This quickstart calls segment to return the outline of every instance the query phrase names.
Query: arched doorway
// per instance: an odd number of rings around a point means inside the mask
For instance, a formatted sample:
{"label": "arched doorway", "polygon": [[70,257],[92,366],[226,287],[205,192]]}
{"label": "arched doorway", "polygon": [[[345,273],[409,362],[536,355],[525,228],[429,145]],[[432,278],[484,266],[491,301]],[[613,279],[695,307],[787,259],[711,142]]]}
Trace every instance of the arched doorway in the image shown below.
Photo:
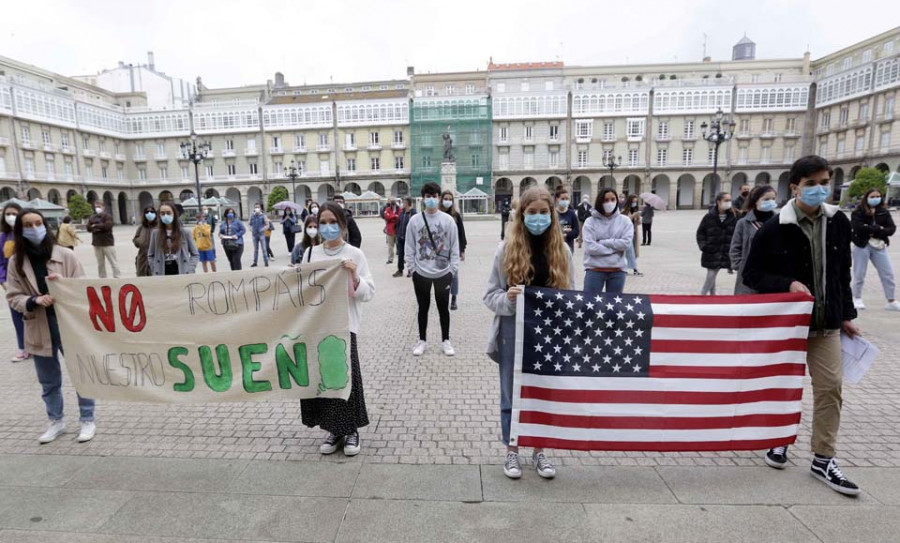
{"label": "arched doorway", "polygon": [[37,189],[36,188],[32,188],[27,191],[27,200],[33,200],[37,198],[42,198],[41,192]]}
{"label": "arched doorway", "polygon": [[225,198],[233,202],[234,202],[234,206],[237,212],[238,217],[244,217],[243,206],[242,198],[239,189],[233,187],[226,190]]}
{"label": "arched doorway", "polygon": [[93,206],[94,202],[96,202],[98,198],[97,194],[95,191],[91,190],[87,192],[86,197],[87,202],[88,202]]}
{"label": "arched doorway", "polygon": [[842,186],[844,182],[844,172],[842,168],[839,167],[834,169],[832,184],[832,202],[836,203],[840,201],[842,190]]}
{"label": "arched doorway", "polygon": [[265,208],[262,199],[262,192],[260,188],[256,187],[251,187],[247,193],[247,201],[249,210],[253,210],[254,206],[258,203],[264,210]]}
{"label": "arched doorway", "polygon": [[67,191],[66,196],[66,202],[68,203],[74,195],[78,194],[78,192],[72,189],[71,189]]}
{"label": "arched doorway", "polygon": [[114,201],[114,195],[109,191],[105,191],[103,197],[103,203],[104,201],[106,211],[113,217]]}
{"label": "arched doorway", "polygon": [[404,198],[409,196],[409,184],[404,181],[396,181],[391,188],[391,196],[393,197]]}
{"label": "arched doorway", "polygon": [[629,175],[624,178],[623,184],[623,194],[627,195],[634,194],[640,195],[641,191],[641,178],[636,175]]}
{"label": "arched doorway", "polygon": [[166,202],[170,202],[174,201],[174,197],[171,191],[167,190],[163,190],[165,191],[160,192],[159,197],[158,199],[160,203]]}
{"label": "arched doorway", "polygon": [[220,196],[219,192],[216,189],[212,188],[208,188],[205,192],[204,194],[204,198],[219,198]]}
{"label": "arched doorway", "polygon": [[848,179],[852,182],[856,177],[859,171],[862,167],[861,165],[857,165],[850,169],[850,179]]}
{"label": "arched doorway", "polygon": [[296,188],[294,198],[295,203],[305,206],[307,201],[307,200],[311,199],[311,192],[310,188],[306,185],[297,185]]}
{"label": "arched doorway", "polygon": [[767,185],[771,184],[771,175],[767,172],[761,172],[755,176],[755,186],[763,185]]}
{"label": "arched doorway", "polygon": [[600,190],[608,188],[611,189],[616,190],[616,181],[613,175],[603,175],[598,182],[598,189],[597,193],[599,194]]}
{"label": "arched doorway", "polygon": [[529,188],[537,185],[537,180],[532,177],[524,177],[520,183],[520,194]]}
{"label": "arched doorway", "polygon": [[875,166],[875,168],[879,170],[883,173],[890,173],[890,169],[888,165],[885,163],[880,163]]}
{"label": "arched doorway", "polygon": [[369,184],[367,190],[375,193],[383,197],[386,195],[385,186],[380,182],[375,181]]}
{"label": "arched doorway", "polygon": [[60,192],[55,189],[51,189],[48,193],[47,200],[54,204],[60,205]]}
{"label": "arched doorway", "polygon": [[511,204],[513,193],[513,183],[509,178],[501,177],[494,183],[494,204],[495,210],[501,209],[504,202],[510,202]]}
{"label": "arched doorway", "polygon": [[13,188],[7,187],[3,187],[0,191],[0,201],[6,201],[12,198],[16,197],[16,193]]}
{"label": "arched doorway", "polygon": [[183,202],[194,197],[194,194],[192,190],[187,189],[180,191],[179,198],[179,202]]}
{"label": "arched doorway", "polygon": [[693,208],[693,204],[695,181],[694,177],[690,174],[684,174],[679,177],[677,182],[676,205],[677,209],[689,209]]}
{"label": "arched doorway", "polygon": [[323,183],[318,187],[317,194],[317,202],[323,203],[329,201],[334,197],[335,191],[334,187],[329,183]]}
{"label": "arched doorway", "polygon": [[121,224],[129,224],[131,221],[129,217],[127,206],[127,197],[124,192],[120,192],[117,197],[118,203],[118,207],[120,218]]}
{"label": "arched doorway", "polygon": [[551,176],[545,180],[545,185],[548,190],[554,195],[558,187],[562,186],[563,182],[559,177],[555,176]]}
{"label": "arched doorway", "polygon": [[652,179],[651,184],[651,192],[655,194],[663,200],[667,205],[669,201],[670,185],[670,180],[666,174],[659,174]]}
{"label": "arched doorway", "polygon": [[705,206],[711,206],[720,190],[721,184],[720,179],[718,175],[709,174],[704,177],[701,191],[701,204]]}
{"label": "arched doorway", "polygon": [[356,182],[346,183],[344,191],[346,192],[350,192],[358,196],[362,193],[361,188]]}
{"label": "arched doorway", "polygon": [[742,186],[748,184],[748,177],[746,173],[740,172],[732,176],[732,197],[735,198],[740,194],[740,190]]}
{"label": "arched doorway", "polygon": [[790,173],[786,171],[781,173],[778,180],[777,195],[776,199],[781,205],[791,198],[790,183]]}
{"label": "arched doorway", "polygon": [[153,197],[150,193],[146,191],[141,191],[138,197],[138,203],[140,207],[141,214],[143,214],[143,210],[148,207],[154,205]]}
{"label": "arched doorway", "polygon": [[572,188],[573,192],[572,197],[573,204],[580,204],[582,198],[586,196],[590,201],[591,193],[591,184],[590,179],[586,176],[577,176],[573,182]]}

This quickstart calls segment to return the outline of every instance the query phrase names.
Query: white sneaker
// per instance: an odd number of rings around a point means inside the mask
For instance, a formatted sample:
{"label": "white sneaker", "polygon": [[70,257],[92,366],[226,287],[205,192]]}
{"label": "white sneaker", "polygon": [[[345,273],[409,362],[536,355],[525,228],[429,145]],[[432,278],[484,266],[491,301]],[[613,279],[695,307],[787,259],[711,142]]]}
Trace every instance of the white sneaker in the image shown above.
{"label": "white sneaker", "polygon": [[864,301],[860,298],[853,298],[853,304],[855,309],[865,309],[866,307]]}
{"label": "white sneaker", "polygon": [[442,345],[443,351],[446,356],[453,356],[455,355],[455,351],[450,341],[451,340],[446,340],[442,342]]}
{"label": "white sneaker", "polygon": [[65,423],[61,419],[56,421],[52,421],[45,432],[39,438],[39,443],[44,444],[50,443],[56,439],[61,435],[65,433]]}
{"label": "white sneaker", "polygon": [[556,470],[552,463],[547,458],[544,452],[538,452],[533,454],[532,460],[537,472],[541,478],[550,479],[556,477]]}
{"label": "white sneaker", "polygon": [[422,356],[426,350],[427,344],[424,340],[419,340],[413,350],[413,356]]}
{"label": "white sneaker", "polygon": [[96,424],[92,421],[81,421],[81,426],[79,434],[76,440],[80,443],[84,443],[89,441],[93,439],[95,435],[96,431]]}
{"label": "white sneaker", "polygon": [[887,303],[885,307],[886,311],[900,311],[900,301],[895,300],[895,301]]}
{"label": "white sneaker", "polygon": [[519,479],[522,475],[522,471],[517,453],[510,451],[507,452],[506,460],[503,467],[504,474],[511,479]]}

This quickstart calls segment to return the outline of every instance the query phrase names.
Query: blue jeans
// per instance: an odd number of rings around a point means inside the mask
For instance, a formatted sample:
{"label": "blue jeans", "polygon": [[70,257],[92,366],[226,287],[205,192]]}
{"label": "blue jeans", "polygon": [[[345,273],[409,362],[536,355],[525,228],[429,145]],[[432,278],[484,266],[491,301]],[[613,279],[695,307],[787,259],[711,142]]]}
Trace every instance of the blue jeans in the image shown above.
{"label": "blue jeans", "polygon": [[875,268],[881,281],[886,300],[895,300],[895,279],[889,256],[886,249],[876,249],[868,245],[861,248],[852,243],[853,273],[852,292],[854,298],[861,298],[863,286],[867,270],[867,265],[870,260]]}
{"label": "blue jeans", "polygon": [[637,270],[636,261],[637,259],[635,249],[633,243],[632,243],[627,246],[625,254],[627,263],[627,270]]}
{"label": "blue jeans", "polygon": [[[62,371],[58,355],[61,350],[58,328],[55,317],[48,318],[51,334],[53,355],[49,357],[33,355],[37,376],[42,388],[42,396],[49,419],[54,421],[63,419]],[[81,421],[94,421],[95,400],[83,398],[78,395],[78,401]]]}
{"label": "blue jeans", "polygon": [[624,289],[626,278],[626,271],[602,272],[587,270],[584,281],[584,292],[588,294],[600,294],[604,292],[609,293],[622,293]]}
{"label": "blue jeans", "polygon": [[459,290],[459,281],[458,276],[459,272],[457,271],[453,276],[451,284],[451,296],[457,297]]}
{"label": "blue jeans", "polygon": [[261,245],[263,255],[264,263],[268,264],[268,254],[267,247],[264,235],[258,236],[253,235],[253,239],[254,251],[253,260],[253,264],[257,264],[259,251]]}
{"label": "blue jeans", "polygon": [[513,380],[515,365],[515,338],[516,316],[501,316],[500,329],[499,348],[500,360],[499,365],[500,387],[500,415],[502,440],[505,445],[509,445],[511,421]]}
{"label": "blue jeans", "polygon": [[20,351],[24,350],[24,323],[22,314],[11,307],[10,308],[12,319],[16,334],[18,348]]}

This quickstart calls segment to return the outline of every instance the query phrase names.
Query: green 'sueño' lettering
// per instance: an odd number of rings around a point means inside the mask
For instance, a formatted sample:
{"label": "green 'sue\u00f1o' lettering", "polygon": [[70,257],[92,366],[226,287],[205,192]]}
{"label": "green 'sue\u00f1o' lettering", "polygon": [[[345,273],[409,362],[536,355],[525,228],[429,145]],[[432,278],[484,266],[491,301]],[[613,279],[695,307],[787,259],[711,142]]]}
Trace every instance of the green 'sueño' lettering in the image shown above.
{"label": "green 'sue\u00f1o' lettering", "polygon": [[243,386],[245,391],[249,393],[268,391],[272,390],[272,384],[268,381],[257,381],[253,380],[253,373],[260,369],[261,364],[252,359],[253,355],[267,353],[268,347],[264,342],[255,344],[243,345],[238,348],[242,366]]}
{"label": "green 'sue\u00f1o' lettering", "polygon": [[173,391],[184,392],[189,392],[193,390],[195,382],[194,376],[192,370],[185,364],[179,360],[179,357],[186,355],[189,351],[186,347],[177,346],[169,349],[168,354],[168,361],[171,366],[184,372],[184,382],[180,383],[175,383],[173,387]]}
{"label": "green 'sue\u00f1o' lettering", "polygon": [[305,343],[295,343],[293,346],[294,358],[293,361],[283,345],[278,344],[275,351],[279,382],[280,389],[291,389],[291,377],[298,386],[305,387],[309,385],[308,369],[307,364],[307,352]]}
{"label": "green 'sue\u00f1o' lettering", "polygon": [[218,360],[219,372],[216,371],[215,364],[213,359],[212,352],[209,346],[200,346],[199,353],[204,379],[209,388],[217,392],[222,392],[230,390],[233,378],[229,352],[227,345],[221,344],[216,347],[216,359]]}

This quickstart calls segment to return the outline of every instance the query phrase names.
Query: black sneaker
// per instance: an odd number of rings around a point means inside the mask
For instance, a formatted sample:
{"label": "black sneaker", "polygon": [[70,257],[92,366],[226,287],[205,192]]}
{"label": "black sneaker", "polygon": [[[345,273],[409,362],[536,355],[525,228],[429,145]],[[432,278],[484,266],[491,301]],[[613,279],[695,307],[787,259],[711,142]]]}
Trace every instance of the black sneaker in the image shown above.
{"label": "black sneaker", "polygon": [[336,451],[340,442],[344,438],[341,436],[337,436],[333,434],[329,433],[319,448],[319,452],[324,455],[332,454]]}
{"label": "black sneaker", "polygon": [[396,278],[398,277],[402,277],[403,273],[402,271],[398,270],[392,276]]}
{"label": "black sneaker", "polygon": [[345,456],[353,456],[358,455],[361,449],[359,435],[357,431],[351,434],[346,436],[345,435],[343,453],[344,451]]}
{"label": "black sneaker", "polygon": [[822,481],[833,490],[839,493],[850,496],[857,496],[860,492],[859,487],[843,475],[834,458],[820,458],[816,457],[813,461],[811,467],[811,474],[816,478]]}
{"label": "black sneaker", "polygon": [[777,469],[783,469],[786,467],[787,459],[787,453],[788,447],[784,446],[782,447],[776,447],[769,450],[765,457],[766,464],[771,467]]}
{"label": "black sneaker", "polygon": [[450,310],[454,310],[454,311],[458,309],[456,296],[451,297],[451,301]]}

